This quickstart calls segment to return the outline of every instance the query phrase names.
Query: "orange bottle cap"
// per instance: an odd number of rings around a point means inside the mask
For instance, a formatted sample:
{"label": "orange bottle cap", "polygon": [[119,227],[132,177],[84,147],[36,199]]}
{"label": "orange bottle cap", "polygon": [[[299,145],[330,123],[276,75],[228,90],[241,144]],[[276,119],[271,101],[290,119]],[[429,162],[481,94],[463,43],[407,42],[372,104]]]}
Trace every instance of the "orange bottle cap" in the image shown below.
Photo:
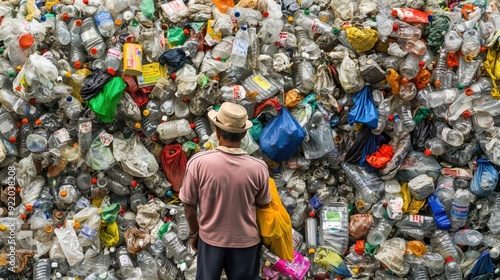
{"label": "orange bottle cap", "polygon": [[24,34],[19,37],[19,44],[21,48],[25,49],[31,47],[34,43],[34,39],[32,35],[30,34]]}
{"label": "orange bottle cap", "polygon": [[81,224],[80,226],[80,222],[76,221],[75,221],[73,225],[74,228],[80,228]]}
{"label": "orange bottle cap", "polygon": [[196,124],[194,123],[190,123],[191,130],[192,128],[193,130],[196,126]]}
{"label": "orange bottle cap", "polygon": [[66,190],[62,190],[60,193],[61,196],[66,197],[67,195],[67,191]]}
{"label": "orange bottle cap", "polygon": [[136,129],[140,129],[141,128],[141,124],[137,122],[136,122],[134,126]]}
{"label": "orange bottle cap", "polygon": [[44,230],[49,233],[53,231],[53,227],[50,225],[48,225],[44,227]]}
{"label": "orange bottle cap", "polygon": [[42,121],[40,119],[36,119],[38,120],[35,120],[35,124],[37,125],[41,125]]}
{"label": "orange bottle cap", "polygon": [[79,19],[75,21],[75,25],[77,26],[81,26],[83,24],[82,20]]}
{"label": "orange bottle cap", "polygon": [[122,21],[118,19],[116,20],[115,21],[115,25],[120,26],[122,25]]}
{"label": "orange bottle cap", "polygon": [[67,13],[63,13],[65,14],[62,14],[61,18],[65,21],[69,20],[70,17],[69,16]]}
{"label": "orange bottle cap", "polygon": [[464,92],[467,96],[470,96],[474,94],[474,92],[471,88],[467,88]]}
{"label": "orange bottle cap", "polygon": [[149,117],[150,111],[146,109],[144,110],[143,111],[143,115],[147,117],[148,115]]}
{"label": "orange bottle cap", "polygon": [[33,210],[33,206],[31,205],[26,205],[26,211],[31,212]]}
{"label": "orange bottle cap", "polygon": [[424,151],[424,155],[427,156],[431,156],[432,155],[432,151],[429,149],[425,149]]}
{"label": "orange bottle cap", "polygon": [[9,142],[12,143],[16,143],[16,137],[13,136],[9,138]]}
{"label": "orange bottle cap", "polygon": [[28,122],[29,122],[27,118],[23,118],[22,120],[22,124],[28,124]]}
{"label": "orange bottle cap", "polygon": [[471,117],[472,115],[472,113],[468,110],[467,110],[462,113],[462,117],[467,119]]}
{"label": "orange bottle cap", "polygon": [[79,69],[80,69],[82,65],[80,61],[76,61],[75,63],[74,61],[74,68]]}

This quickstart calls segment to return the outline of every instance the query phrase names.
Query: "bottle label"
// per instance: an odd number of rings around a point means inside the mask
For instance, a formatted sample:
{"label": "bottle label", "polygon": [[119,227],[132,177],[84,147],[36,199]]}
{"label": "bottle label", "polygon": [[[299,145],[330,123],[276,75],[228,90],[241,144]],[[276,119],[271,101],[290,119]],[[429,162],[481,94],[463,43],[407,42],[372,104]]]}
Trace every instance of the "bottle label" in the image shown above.
{"label": "bottle label", "polygon": [[468,217],[469,207],[467,206],[459,206],[454,203],[452,204],[451,215],[456,217],[465,219]]}
{"label": "bottle label", "polygon": [[97,13],[96,13],[94,17],[96,25],[99,26],[103,24],[109,23],[109,22],[113,23],[113,19],[111,15],[108,11],[101,11]]}
{"label": "bottle label", "polygon": [[271,84],[267,81],[260,75],[258,75],[253,78],[252,77],[252,82],[253,81],[265,91],[270,89],[271,88]]}
{"label": "bottle label", "polygon": [[119,257],[120,265],[121,267],[126,266],[131,266],[133,265],[131,260],[129,256],[127,255],[122,255]]}
{"label": "bottle label", "polygon": [[278,42],[278,46],[282,48],[285,48],[287,43],[288,37],[288,33],[286,32],[280,32],[280,36]]}
{"label": "bottle label", "polygon": [[161,5],[162,10],[167,17],[182,10],[182,9],[186,8],[186,5],[181,1],[171,1]]}
{"label": "bottle label", "polygon": [[90,205],[90,201],[86,198],[82,196],[77,202],[76,205],[77,207],[83,209],[89,206]]}
{"label": "bottle label", "polygon": [[96,238],[98,231],[97,229],[91,227],[86,224],[85,224],[80,232],[84,237],[90,240],[94,240]]}
{"label": "bottle label", "polygon": [[319,25],[320,21],[318,19],[314,19],[311,26],[310,31],[314,33],[318,33],[320,30],[320,23]]}
{"label": "bottle label", "polygon": [[109,146],[110,144],[113,140],[113,135],[109,134],[104,131],[99,135],[102,144],[105,146]]}
{"label": "bottle label", "polygon": [[409,221],[412,222],[422,224],[424,221],[424,217],[420,215],[410,215],[409,217]]}
{"label": "bottle label", "polygon": [[342,227],[342,213],[337,211],[325,211],[324,214],[324,219],[323,230],[340,230]]}
{"label": "bottle label", "polygon": [[60,143],[65,143],[70,140],[70,137],[68,132],[66,128],[63,128],[54,132],[54,136],[58,139]]}
{"label": "bottle label", "polygon": [[91,28],[81,33],[81,37],[83,43],[87,42],[92,39],[99,36],[94,28]]}
{"label": "bottle label", "polygon": [[447,90],[443,90],[443,93],[445,97],[444,103],[446,104],[450,104],[451,103],[455,100],[456,96],[456,92],[455,91],[450,89],[445,89]]}
{"label": "bottle label", "polygon": [[401,213],[402,215],[403,200],[401,197],[397,197],[389,200],[389,203],[388,208],[389,206],[391,211],[388,211],[389,215],[389,218],[394,219],[400,215]]}
{"label": "bottle label", "polygon": [[79,124],[79,134],[83,134],[91,132],[92,128],[92,122],[88,121],[90,122],[86,122]]}
{"label": "bottle label", "polygon": [[242,100],[246,95],[245,93],[240,86],[236,85],[230,85],[232,86],[234,95],[233,96],[233,100]]}
{"label": "bottle label", "polygon": [[4,134],[10,131],[14,128],[14,123],[9,119],[6,120],[0,123],[0,130],[2,134]]}
{"label": "bottle label", "polygon": [[232,54],[240,56],[244,56],[246,57],[247,55],[249,44],[246,40],[239,39],[235,39],[233,42]]}
{"label": "bottle label", "polygon": [[107,53],[109,55],[117,58],[121,60],[123,57],[123,52],[119,50],[115,49],[109,49]]}

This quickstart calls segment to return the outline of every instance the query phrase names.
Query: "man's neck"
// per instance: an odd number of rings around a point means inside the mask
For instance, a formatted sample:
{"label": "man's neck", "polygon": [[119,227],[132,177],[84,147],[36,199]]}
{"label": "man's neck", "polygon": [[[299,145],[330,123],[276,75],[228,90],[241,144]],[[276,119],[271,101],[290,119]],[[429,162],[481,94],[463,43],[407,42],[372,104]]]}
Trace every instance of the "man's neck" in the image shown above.
{"label": "man's neck", "polygon": [[230,148],[240,148],[241,144],[241,141],[237,142],[231,142],[222,140],[224,139],[219,139],[219,144],[220,146],[224,146]]}

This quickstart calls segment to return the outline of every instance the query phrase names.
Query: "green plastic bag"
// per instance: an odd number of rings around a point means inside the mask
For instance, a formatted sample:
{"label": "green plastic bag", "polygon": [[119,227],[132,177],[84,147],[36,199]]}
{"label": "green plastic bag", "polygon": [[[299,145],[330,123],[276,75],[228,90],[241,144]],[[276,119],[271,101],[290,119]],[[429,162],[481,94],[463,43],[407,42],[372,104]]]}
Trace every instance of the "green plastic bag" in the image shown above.
{"label": "green plastic bag", "polygon": [[111,223],[115,221],[116,221],[117,217],[118,214],[121,209],[121,205],[118,203],[114,203],[109,206],[102,208],[101,216],[102,220],[106,222],[107,223]]}
{"label": "green plastic bag", "polygon": [[140,5],[140,7],[139,7],[144,15],[148,18],[152,20],[154,15],[155,9],[153,0],[144,0]]}
{"label": "green plastic bag", "polygon": [[260,135],[263,129],[263,125],[261,121],[256,118],[257,119],[251,119],[251,121],[253,124],[252,128],[249,131],[250,134],[252,138],[255,142],[258,142]]}
{"label": "green plastic bag", "polygon": [[95,97],[87,101],[87,105],[93,110],[101,121],[107,123],[114,121],[114,115],[118,105],[120,99],[126,87],[125,83],[121,77],[115,77],[105,85],[102,92],[101,92]]}
{"label": "green plastic bag", "polygon": [[171,27],[173,28],[169,28],[167,34],[167,40],[169,44],[178,45],[183,45],[184,43],[187,39],[187,37],[184,33],[184,29],[183,28]]}

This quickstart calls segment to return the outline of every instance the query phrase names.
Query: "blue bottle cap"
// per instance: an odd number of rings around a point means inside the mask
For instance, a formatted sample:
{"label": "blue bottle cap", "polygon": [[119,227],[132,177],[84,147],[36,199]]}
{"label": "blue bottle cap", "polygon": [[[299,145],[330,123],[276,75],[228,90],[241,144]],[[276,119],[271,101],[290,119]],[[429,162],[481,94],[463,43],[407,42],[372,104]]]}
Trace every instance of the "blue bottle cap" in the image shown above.
{"label": "blue bottle cap", "polygon": [[236,11],[235,13],[235,17],[240,17],[240,15],[241,15],[239,11]]}
{"label": "blue bottle cap", "polygon": [[46,212],[45,211],[45,215],[48,220],[50,217],[50,213]]}
{"label": "blue bottle cap", "polygon": [[37,201],[36,200],[33,204],[33,205],[35,208],[39,207],[39,202]]}
{"label": "blue bottle cap", "polygon": [[172,196],[173,192],[170,190],[168,190],[166,194],[168,197]]}
{"label": "blue bottle cap", "polygon": [[72,97],[70,96],[69,96],[65,99],[69,102],[73,101],[72,100]]}
{"label": "blue bottle cap", "polygon": [[247,30],[247,26],[245,25],[240,28],[244,31]]}
{"label": "blue bottle cap", "polygon": [[44,15],[42,15],[40,19],[41,19],[42,22],[46,21],[46,16]]}

